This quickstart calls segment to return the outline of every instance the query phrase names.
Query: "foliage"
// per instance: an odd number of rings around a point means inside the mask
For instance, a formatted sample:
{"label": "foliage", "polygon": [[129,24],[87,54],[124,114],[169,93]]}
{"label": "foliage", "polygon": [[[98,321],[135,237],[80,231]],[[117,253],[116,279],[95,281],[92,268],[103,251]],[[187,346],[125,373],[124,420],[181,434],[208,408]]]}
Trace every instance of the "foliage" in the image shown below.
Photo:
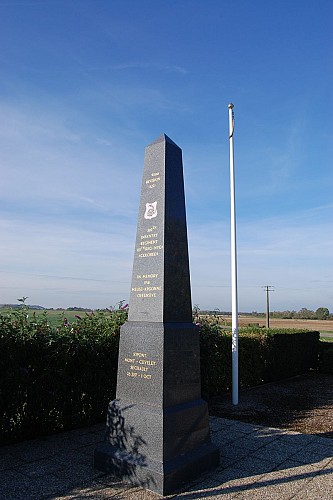
{"label": "foliage", "polygon": [[313,332],[298,330],[281,330],[277,329],[273,330],[270,329],[267,333],[268,345],[268,350],[266,358],[265,382],[274,381],[304,373],[311,368],[315,370],[318,366],[318,360],[319,340],[320,336],[319,332]]}
{"label": "foliage", "polygon": [[[311,332],[296,330],[272,329],[266,329],[255,327],[239,328],[239,385],[241,389],[303,373],[312,368],[317,368],[318,362],[319,332]],[[232,379],[232,339],[231,332],[223,329],[216,323],[202,319],[200,330],[202,391],[205,398],[215,396],[231,389]]]}
{"label": "foliage", "polygon": [[333,346],[331,342],[320,342],[319,359],[319,370],[323,373],[329,373],[333,374]]}
{"label": "foliage", "polygon": [[324,307],[321,307],[316,310],[316,315],[317,319],[321,320],[325,320],[328,319],[330,314],[328,308]]}
{"label": "foliage", "polygon": [[304,307],[299,310],[298,312],[294,310],[290,311],[291,310],[283,311],[275,311],[270,313],[270,317],[274,318],[291,319],[304,319],[321,320],[332,319],[332,315],[330,315],[329,309],[325,307],[319,307],[316,311],[310,310]]}
{"label": "foliage", "polygon": [[[127,319],[127,307],[120,303],[117,309],[76,314],[74,319],[69,321],[70,314],[64,314],[56,327],[50,324],[48,313],[32,312],[23,302],[20,309],[0,314],[0,410],[3,417],[0,428],[0,443],[6,443],[94,423],[104,419],[108,402],[115,397],[119,337],[120,327]],[[271,329],[248,327],[239,329],[239,385],[243,388],[295,375],[318,367],[319,333],[295,330]],[[210,321],[201,317],[197,307],[195,321],[200,331],[202,394],[207,398],[231,390],[231,333],[217,317]],[[333,350],[320,352],[320,366],[325,372],[332,366]]]}
{"label": "foliage", "polygon": [[103,418],[109,400],[115,397],[119,333],[121,324],[127,319],[127,309],[120,304],[119,309],[110,311],[106,314],[99,311],[77,317],[75,322],[70,323],[64,318],[61,325],[56,328],[50,327],[46,313],[41,316],[32,315],[26,306],[10,314],[0,315],[0,409],[2,416],[0,435],[0,442],[31,438],[37,435],[90,424]]}
{"label": "foliage", "polygon": [[230,333],[225,333],[220,329],[218,325],[214,325],[203,319],[200,325],[200,344],[201,366],[201,380],[203,397],[207,398],[212,394],[217,394],[231,388],[231,338]]}

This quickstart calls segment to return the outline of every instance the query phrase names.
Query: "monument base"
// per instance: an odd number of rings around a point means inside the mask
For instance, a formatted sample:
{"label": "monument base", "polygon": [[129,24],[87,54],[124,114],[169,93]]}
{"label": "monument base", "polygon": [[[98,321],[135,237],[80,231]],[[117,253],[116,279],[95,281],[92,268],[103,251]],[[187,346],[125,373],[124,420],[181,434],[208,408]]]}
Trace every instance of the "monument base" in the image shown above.
{"label": "monument base", "polygon": [[134,485],[140,485],[162,495],[168,494],[174,491],[187,481],[194,479],[202,472],[217,465],[219,460],[219,451],[210,441],[209,419],[207,403],[201,398],[200,381],[199,337],[197,329],[192,323],[165,323],[127,322],[121,327],[119,351],[117,388],[117,398],[109,404],[107,413],[106,442],[95,450],[95,468],[110,473]]}
{"label": "monument base", "polygon": [[126,452],[122,452],[107,443],[102,445],[95,450],[95,468],[106,473],[111,473],[116,477],[134,486],[140,486],[161,495],[169,495],[186,483],[193,480],[205,471],[217,466],[219,461],[219,451],[211,442],[185,455],[180,456],[165,463],[148,460],[143,464],[134,456]]}
{"label": "monument base", "polygon": [[209,435],[207,405],[202,399],[186,404],[160,410],[116,400],[109,404],[107,428],[109,434],[105,443],[101,445],[95,450],[94,461],[95,468],[106,473],[110,473],[126,482],[136,486],[140,486],[162,495],[168,495],[178,489],[185,483],[195,479],[201,473],[218,465],[219,461],[219,449],[211,443]]}

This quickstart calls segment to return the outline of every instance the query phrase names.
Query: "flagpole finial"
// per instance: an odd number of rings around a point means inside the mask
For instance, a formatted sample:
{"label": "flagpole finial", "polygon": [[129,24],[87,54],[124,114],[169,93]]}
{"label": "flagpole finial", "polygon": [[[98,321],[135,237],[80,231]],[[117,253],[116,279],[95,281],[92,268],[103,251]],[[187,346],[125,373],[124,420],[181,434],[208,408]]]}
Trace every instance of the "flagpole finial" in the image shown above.
{"label": "flagpole finial", "polygon": [[228,106],[229,109],[233,109],[234,107],[233,103],[230,103]]}

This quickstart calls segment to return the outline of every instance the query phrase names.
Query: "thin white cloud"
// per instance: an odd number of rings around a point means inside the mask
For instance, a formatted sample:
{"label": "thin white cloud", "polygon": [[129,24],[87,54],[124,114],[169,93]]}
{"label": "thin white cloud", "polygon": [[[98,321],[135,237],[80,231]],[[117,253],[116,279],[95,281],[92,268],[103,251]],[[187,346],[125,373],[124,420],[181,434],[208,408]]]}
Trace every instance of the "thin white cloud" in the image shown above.
{"label": "thin white cloud", "polygon": [[105,149],[96,147],[96,143],[89,138],[86,132],[79,132],[65,125],[65,118],[55,114],[46,109],[42,117],[40,109],[34,114],[31,108],[27,112],[19,111],[16,107],[3,104],[0,107],[3,120],[0,129],[0,169],[2,180],[0,191],[2,200],[12,203],[16,202],[23,206],[42,204],[44,213],[48,206],[58,205],[60,209],[88,205],[105,210],[119,212],[119,206],[123,214],[133,210],[134,191],[139,183],[140,174],[135,176],[129,174],[138,164],[138,159],[133,158],[133,155],[119,145]]}
{"label": "thin white cloud", "polygon": [[124,63],[112,66],[112,69],[120,70],[135,69],[150,69],[163,72],[170,73],[176,73],[186,75],[188,72],[184,67],[176,65],[172,65],[156,63],[140,62],[127,62],[129,63]]}

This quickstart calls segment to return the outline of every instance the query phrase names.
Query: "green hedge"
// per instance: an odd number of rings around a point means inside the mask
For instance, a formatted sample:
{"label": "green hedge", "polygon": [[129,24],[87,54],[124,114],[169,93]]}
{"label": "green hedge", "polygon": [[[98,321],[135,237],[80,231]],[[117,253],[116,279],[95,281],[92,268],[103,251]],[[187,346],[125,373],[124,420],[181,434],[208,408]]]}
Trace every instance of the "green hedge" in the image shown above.
{"label": "green hedge", "polygon": [[[239,388],[245,388],[286,378],[303,373],[309,370],[318,368],[319,332],[309,332],[297,330],[286,330],[254,328],[239,328]],[[200,330],[202,386],[203,396],[207,398],[221,394],[231,389],[232,374],[231,333],[221,330],[219,326],[202,323]]]}
{"label": "green hedge", "polygon": [[[127,318],[127,311],[121,308],[115,311],[86,314],[69,325],[64,317],[63,323],[56,328],[48,324],[47,314],[37,318],[24,306],[20,311],[0,316],[0,410],[2,418],[0,428],[0,444],[13,442],[80,426],[88,425],[104,420],[108,402],[115,398],[119,335],[120,327]],[[319,332],[280,331],[248,328],[239,330],[239,380],[241,388],[252,386],[302,373],[318,366]],[[202,388],[203,396],[209,398],[231,389],[231,332],[225,332],[218,326],[204,322],[200,328]],[[328,366],[332,359],[332,350],[321,351],[320,363],[322,367]]]}
{"label": "green hedge", "polygon": [[109,314],[97,313],[86,315],[71,325],[66,322],[57,329],[52,328],[48,325],[46,315],[43,319],[27,318],[26,310],[12,315],[0,316],[0,410],[1,414],[0,443],[12,442],[62,430],[91,424],[104,418],[109,400],[115,397],[119,334],[120,325],[125,321],[127,314],[124,310],[115,311]]}
{"label": "green hedge", "polygon": [[327,342],[322,341],[320,342],[319,357],[319,368],[320,372],[333,374],[333,343],[331,342]]}
{"label": "green hedge", "polygon": [[264,381],[268,382],[290,377],[304,373],[310,369],[318,369],[318,354],[320,333],[315,331],[309,332],[293,330],[285,331],[278,331],[267,334],[268,351]]}

